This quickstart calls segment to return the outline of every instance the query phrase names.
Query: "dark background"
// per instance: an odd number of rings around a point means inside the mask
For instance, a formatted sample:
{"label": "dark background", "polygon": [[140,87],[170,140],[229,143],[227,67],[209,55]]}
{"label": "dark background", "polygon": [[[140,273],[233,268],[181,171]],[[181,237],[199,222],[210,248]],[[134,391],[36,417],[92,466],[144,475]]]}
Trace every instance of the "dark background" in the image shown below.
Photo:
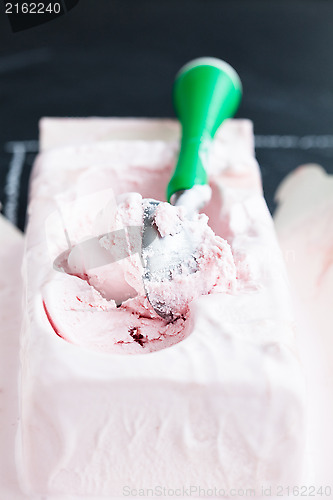
{"label": "dark background", "polygon": [[[265,193],[270,209],[274,208],[273,195],[278,184],[285,174],[303,162],[318,162],[333,173],[333,1],[315,0],[256,1],[251,0],[80,0],[79,4],[65,15],[46,24],[13,34],[1,4],[0,17],[0,199],[6,208],[6,181],[12,156],[9,141],[38,140],[38,121],[41,116],[128,116],[173,117],[171,91],[174,75],[185,62],[198,56],[214,56],[224,59],[236,68],[243,82],[244,96],[237,116],[253,119],[257,139],[257,156],[262,169]],[[21,228],[24,224],[27,184],[34,153],[34,144],[27,155],[22,175],[17,184],[20,189],[18,223]],[[294,139],[262,137],[272,135],[295,135]]]}

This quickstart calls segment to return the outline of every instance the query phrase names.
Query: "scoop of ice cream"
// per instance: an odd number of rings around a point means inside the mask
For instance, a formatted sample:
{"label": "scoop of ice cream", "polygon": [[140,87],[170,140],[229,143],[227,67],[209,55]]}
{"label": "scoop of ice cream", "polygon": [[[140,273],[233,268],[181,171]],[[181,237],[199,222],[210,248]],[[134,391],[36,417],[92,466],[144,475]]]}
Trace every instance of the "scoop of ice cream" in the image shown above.
{"label": "scoop of ice cream", "polygon": [[[153,222],[157,229],[158,237],[162,239],[157,246],[153,241],[151,252],[157,252],[152,261],[158,270],[149,274],[149,279],[145,279],[145,289],[150,301],[156,310],[163,316],[172,320],[186,313],[191,302],[202,295],[206,295],[214,291],[230,291],[233,287],[236,270],[230,247],[226,241],[216,235],[208,225],[208,218],[205,214],[189,213],[184,206],[175,207],[167,203],[159,203],[156,209]],[[158,252],[161,248],[161,262],[156,262],[159,258]],[[172,258],[166,258],[165,252],[170,253]]]}
{"label": "scoop of ice cream", "polygon": [[186,213],[184,207],[175,207],[167,203],[159,203],[156,209],[154,219],[156,226],[161,237],[164,237],[168,235],[172,236],[179,233],[186,222]]}
{"label": "scoop of ice cream", "polygon": [[[161,238],[167,236],[174,237],[181,231],[185,230],[193,235],[197,243],[195,254],[196,270],[189,269],[186,263],[180,268],[171,269],[169,278],[143,284],[144,271],[141,253],[144,199],[138,193],[128,193],[118,198],[116,203],[110,192],[110,200],[92,216],[93,204],[90,198],[88,204],[81,200],[81,211],[66,209],[66,231],[69,236],[75,231],[75,241],[71,241],[72,247],[61,254],[60,265],[66,274],[59,273],[46,286],[44,292],[44,304],[49,320],[58,334],[71,342],[82,344],[91,348],[115,351],[122,350],[128,344],[135,345],[134,352],[140,352],[144,346],[146,352],[168,346],[183,339],[189,332],[190,305],[193,300],[213,292],[231,292],[236,279],[236,272],[230,247],[226,241],[215,235],[208,225],[208,216],[196,214],[189,219],[184,208],[171,206],[167,203],[160,203],[155,214],[155,223]],[[147,291],[150,300],[155,299],[166,303],[173,311],[171,323],[157,315],[147,298]],[[90,323],[95,326],[87,331],[86,325]]]}

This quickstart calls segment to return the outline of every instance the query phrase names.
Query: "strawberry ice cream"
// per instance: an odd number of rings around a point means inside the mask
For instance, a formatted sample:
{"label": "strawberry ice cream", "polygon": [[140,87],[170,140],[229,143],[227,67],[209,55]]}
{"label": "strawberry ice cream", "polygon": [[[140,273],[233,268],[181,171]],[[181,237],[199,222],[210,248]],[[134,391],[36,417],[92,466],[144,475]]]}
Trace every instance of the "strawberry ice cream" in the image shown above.
{"label": "strawberry ice cream", "polygon": [[332,422],[333,418],[333,338],[332,334],[333,312],[332,306],[333,284],[333,176],[326,173],[322,167],[313,164],[301,166],[284,179],[277,192],[278,207],[275,214],[275,223],[280,244],[284,254],[293,292],[295,311],[298,322],[298,337],[303,364],[311,370],[307,377],[308,396],[308,451],[313,472],[312,484],[327,486],[327,491],[333,492],[332,478],[333,474],[332,456],[333,442]]}
{"label": "strawberry ice cream", "polygon": [[20,273],[20,267],[23,251],[23,234],[16,229],[0,214],[0,353],[1,357],[0,368],[0,405],[1,409],[0,416],[0,497],[4,499],[17,500],[24,500],[20,492],[17,479],[14,451],[15,434],[17,430],[18,414],[18,390],[17,386],[19,359],[19,334],[22,317],[22,279]]}
{"label": "strawberry ice cream", "polygon": [[[192,301],[204,295],[212,293],[230,293],[234,291],[236,283],[236,269],[229,244],[223,239],[215,235],[208,225],[208,217],[203,214],[191,214],[186,211],[186,206],[173,207],[165,203],[160,203],[155,211],[153,222],[157,229],[157,241],[143,251],[144,263],[147,268],[148,278],[144,280],[147,296],[157,312],[172,321],[181,316],[186,317]],[[156,252],[157,256],[152,255],[154,270],[150,269],[148,259],[145,263],[145,255]]]}
{"label": "strawberry ice cream", "polygon": [[[236,271],[230,247],[226,241],[215,235],[208,225],[208,217],[203,214],[195,214],[188,218],[184,207],[174,207],[166,203],[161,203],[156,211],[154,222],[161,237],[171,235],[175,237],[182,230],[190,232],[196,243],[194,258],[196,263],[195,272],[190,272],[185,263],[181,269],[170,269],[171,279],[152,280],[143,284],[143,267],[141,252],[143,213],[145,201],[138,193],[122,194],[116,203],[112,189],[77,200],[62,210],[62,217],[55,212],[46,223],[53,228],[48,247],[56,253],[62,251],[57,265],[67,273],[58,275],[43,287],[44,307],[50,321],[58,335],[70,342],[96,350],[124,353],[144,353],[163,348],[181,340],[192,331],[193,325],[189,319],[191,302],[200,296],[215,292],[231,292],[236,283]],[[150,301],[159,301],[171,308],[170,322],[161,318],[154,310],[146,295],[148,291]],[[56,242],[62,241],[64,230],[69,238],[74,234],[69,251],[57,246]],[[82,331],[82,322],[87,315],[95,325],[93,332],[86,330],[86,336]],[[172,237],[168,249],[172,251]],[[67,221],[62,230],[62,220]],[[54,230],[59,227],[60,235]]]}
{"label": "strawberry ice cream", "polygon": [[[166,292],[175,294],[176,321],[168,322],[156,314],[145,296],[140,279],[140,233],[127,231],[142,224],[140,212],[141,197],[163,200],[165,187],[173,169],[178,149],[178,124],[138,120],[135,125],[141,131],[153,130],[161,132],[160,139],[146,140],[112,139],[110,131],[125,128],[123,120],[93,120],[93,127],[89,120],[44,120],[42,126],[42,153],[35,164],[31,187],[24,269],[26,292],[25,322],[21,341],[21,417],[18,452],[21,481],[26,492],[44,495],[122,496],[126,488],[153,488],[158,485],[176,488],[198,483],[200,487],[253,488],[259,494],[263,486],[297,484],[303,478],[304,432],[303,378],[294,337],[294,324],[285,269],[274,232],[273,223],[263,198],[259,170],[253,155],[253,136],[250,122],[233,120],[225,122],[214,140],[207,168],[213,197],[202,214],[192,221],[202,236],[197,255],[198,271],[166,284]],[[185,223],[181,209],[163,205],[155,218],[161,234],[175,234]],[[104,250],[110,250],[109,233],[121,237],[128,257],[110,263]],[[137,293],[118,304],[112,297],[112,276],[127,284],[122,293]],[[65,274],[53,269],[53,260],[65,250]],[[71,139],[75,146],[59,147],[67,128],[71,130]],[[103,252],[96,252],[98,265],[87,261],[96,243]],[[90,130],[99,130],[100,138],[105,134],[102,141],[87,140]],[[75,133],[75,122],[81,130],[85,145]]]}

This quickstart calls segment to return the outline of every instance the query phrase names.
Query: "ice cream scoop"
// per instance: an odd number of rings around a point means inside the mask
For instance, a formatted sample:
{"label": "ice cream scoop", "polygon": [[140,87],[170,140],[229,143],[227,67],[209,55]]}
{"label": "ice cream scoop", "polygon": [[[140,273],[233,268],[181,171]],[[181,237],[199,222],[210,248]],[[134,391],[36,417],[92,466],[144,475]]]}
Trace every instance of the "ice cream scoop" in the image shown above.
{"label": "ice cream scoop", "polygon": [[[116,230],[72,244],[64,222],[63,227],[69,248],[54,260],[55,269],[85,280],[105,298],[114,301],[118,307],[138,294],[138,287],[145,293],[151,305],[158,315],[169,322],[179,318],[193,295],[184,283],[185,277],[198,271],[198,261],[206,244],[207,233],[198,216],[198,212],[209,201],[211,194],[206,169],[211,142],[222,121],[233,115],[237,108],[241,97],[241,85],[238,75],[227,63],[213,58],[201,58],[193,61],[184,66],[177,75],[174,84],[174,106],[182,127],[182,138],[178,162],[167,188],[167,203],[145,198],[132,206],[132,211],[137,214],[135,226],[128,227],[129,215],[116,208],[116,202],[110,202],[103,213],[109,221],[117,219],[121,226]],[[140,287],[136,279],[134,288],[125,272],[127,258],[132,261],[135,276],[139,277]],[[176,293],[176,282],[182,281],[182,293]],[[133,255],[136,251],[141,257],[141,262],[137,263]],[[198,287],[197,294],[201,293],[206,287]]]}
{"label": "ice cream scoop", "polygon": [[[206,167],[211,143],[218,128],[224,120],[231,117],[236,112],[241,98],[242,88],[240,80],[234,69],[224,61],[214,58],[199,58],[188,63],[176,75],[173,91],[174,108],[182,127],[182,135],[180,152],[174,173],[167,187],[167,200],[176,206],[183,206],[187,216],[190,220],[210,199],[211,192],[209,187]],[[164,290],[169,289],[167,282],[176,278],[177,274],[189,274],[197,271],[196,249],[200,243],[198,235],[186,229],[186,223],[181,226],[176,234],[161,234],[155,222],[155,218],[160,202],[153,200],[146,200],[144,207],[142,258],[144,267],[143,280],[147,297],[155,311],[162,317],[169,321],[175,319],[173,308],[174,298]]]}

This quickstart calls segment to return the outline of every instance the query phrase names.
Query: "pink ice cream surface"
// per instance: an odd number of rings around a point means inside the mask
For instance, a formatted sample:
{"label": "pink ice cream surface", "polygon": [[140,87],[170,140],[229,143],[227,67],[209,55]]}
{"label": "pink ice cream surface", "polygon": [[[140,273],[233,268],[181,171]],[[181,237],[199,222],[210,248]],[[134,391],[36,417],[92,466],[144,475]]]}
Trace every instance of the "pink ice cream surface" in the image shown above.
{"label": "pink ice cream surface", "polygon": [[[131,225],[138,226],[136,209],[126,221],[118,220],[117,213],[130,213],[126,192],[140,193],[140,197],[163,200],[166,185],[173,171],[179,148],[179,140],[167,141],[164,136],[154,140],[110,140],[110,130],[125,130],[129,125],[121,120],[42,120],[42,151],[35,163],[30,190],[29,221],[23,266],[26,297],[21,342],[20,406],[22,410],[18,441],[18,466],[23,485],[29,496],[50,497],[57,495],[91,498],[120,498],[124,485],[137,489],[157,485],[167,485],[173,488],[194,484],[209,488],[213,486],[262,489],[262,485],[302,484],[304,438],[303,381],[294,340],[294,320],[290,308],[287,278],[270,215],[263,199],[258,165],[254,158],[252,126],[248,121],[227,120],[213,142],[208,168],[212,197],[205,209],[212,231],[229,242],[237,271],[237,287],[229,293],[210,293],[192,301],[187,315],[169,324],[156,314],[145,296],[141,292],[118,307],[83,279],[52,269],[53,260],[68,248],[64,228],[73,247],[91,239],[98,244],[99,237]],[[138,253],[134,253],[119,263],[119,272],[127,283],[135,284],[140,261]],[[223,248],[221,261],[228,266],[228,246],[219,239],[208,245],[204,238],[202,246],[203,264],[210,267],[211,254],[207,256],[206,247],[216,256]],[[169,125],[138,119],[135,126],[141,130],[169,130]],[[173,231],[175,224],[161,213],[156,222],[162,231]],[[50,150],[45,146],[64,144],[60,136],[75,146]],[[228,287],[227,273],[221,275],[224,287]],[[98,131],[99,143],[89,141]],[[96,266],[96,281],[103,270]]]}
{"label": "pink ice cream surface", "polygon": [[[152,303],[165,304],[165,313],[169,308],[175,317],[187,314],[191,302],[203,295],[207,295],[213,292],[231,292],[234,288],[236,280],[236,270],[230,246],[223,238],[216,236],[208,224],[209,220],[205,214],[196,214],[189,218],[186,214],[185,207],[174,207],[166,203],[160,203],[154,217],[158,231],[162,237],[169,235],[173,236],[185,229],[188,237],[195,242],[195,249],[192,255],[188,256],[191,261],[193,257],[196,266],[193,270],[193,262],[188,263],[185,259],[180,268],[170,270],[170,279],[146,281],[146,290]],[[169,238],[167,243],[171,246],[172,242]]]}
{"label": "pink ice cream surface", "polygon": [[308,405],[308,451],[314,466],[315,477],[317,484],[329,484],[332,477],[332,464],[333,432],[332,428],[333,412],[333,338],[332,334],[333,312],[332,304],[333,290],[333,175],[329,175],[321,166],[313,164],[300,166],[283,180],[276,194],[278,205],[275,215],[275,221],[278,238],[284,255],[291,284],[298,328],[297,328],[300,352],[304,366],[311,370],[307,375]]}
{"label": "pink ice cream surface", "polygon": [[184,207],[174,207],[167,203],[160,203],[157,208],[155,214],[154,221],[157,227],[161,237],[168,235],[173,235],[179,233],[182,229],[183,222],[186,221],[186,215]]}
{"label": "pink ice cream surface", "polygon": [[[236,164],[236,143],[229,153],[222,143],[222,157],[217,140],[211,162],[213,197],[205,210],[209,219],[201,214],[185,224],[184,211],[163,203],[155,216],[160,233],[174,236],[184,224],[198,237],[196,256],[197,270],[190,274],[184,265],[183,275],[172,270],[173,279],[162,282],[152,282],[143,287],[140,239],[140,230],[130,237],[128,228],[142,228],[142,200],[151,197],[161,200],[175,162],[175,146],[171,143],[166,147],[162,142],[138,143],[138,153],[129,160],[125,143],[100,143],[91,155],[89,146],[81,164],[81,147],[67,149],[73,159],[58,173],[57,182],[41,184],[44,162],[58,164],[57,155],[63,156],[61,150],[51,151],[40,156],[34,170],[36,182],[32,182],[31,195],[33,200],[36,189],[55,193],[48,209],[49,218],[46,222],[47,242],[51,258],[55,259],[69,247],[64,234],[65,229],[72,246],[65,268],[71,275],[54,272],[48,275],[41,286],[45,311],[54,330],[67,341],[92,350],[112,353],[144,353],[162,349],[180,342],[192,332],[191,310],[195,301],[208,294],[233,295],[237,276],[230,246],[223,238],[233,238],[232,227],[228,221],[228,215],[222,216],[227,224],[221,223],[221,199],[214,169],[218,172],[224,162],[228,173],[228,154]],[[238,288],[253,282],[253,277],[248,275],[248,258],[234,247],[233,252],[237,259]],[[147,290],[150,301],[154,299],[173,304],[174,319],[171,323],[158,315],[147,298]],[[247,176],[238,175],[237,184],[241,189],[253,186],[260,191],[260,180],[257,174],[255,160],[251,159],[254,167]],[[115,251],[128,252],[128,257],[110,262],[110,255]],[[112,164],[115,158],[125,157],[125,169]],[[248,158],[248,154],[239,153],[238,170],[244,171],[243,156]],[[234,173],[228,179],[233,186]],[[109,147],[117,149],[110,156]],[[228,127],[224,138],[228,144]],[[70,177],[70,187],[64,190]],[[226,152],[226,160],[220,160]],[[44,264],[50,269],[50,261]],[[119,237],[121,242],[111,239]],[[241,143],[243,131],[239,136]],[[214,155],[219,159],[215,163]]]}
{"label": "pink ice cream surface", "polygon": [[[143,284],[143,276],[144,270],[141,258],[141,245],[143,218],[143,198],[137,193],[123,194],[117,205],[110,191],[110,201],[97,216],[94,224],[101,223],[101,217],[108,221],[108,227],[115,230],[93,238],[87,237],[90,228],[84,229],[84,212],[81,220],[83,240],[73,245],[66,258],[62,268],[75,279],[67,277],[63,298],[68,306],[79,301],[81,307],[86,306],[102,316],[109,314],[113,319],[98,327],[103,331],[107,328],[114,343],[119,346],[133,339],[146,351],[166,346],[160,342],[157,347],[153,342],[162,335],[172,337],[172,343],[182,340],[189,315],[191,302],[201,296],[213,293],[229,293],[234,289],[236,278],[236,271],[230,247],[227,242],[215,234],[208,225],[208,217],[203,214],[196,214],[188,219],[184,207],[174,207],[167,203],[160,203],[155,214],[155,223],[161,236],[175,235],[185,228],[193,237],[196,243],[194,258],[197,266],[195,272],[189,270],[186,264],[170,271],[170,278],[148,281]],[[171,311],[172,324],[157,315],[151,303],[164,303]],[[121,323],[128,323],[126,332],[120,333],[118,318]],[[64,337],[69,341],[73,336],[67,328]],[[44,305],[50,320],[53,315],[48,305]],[[81,209],[90,205],[83,200]],[[55,319],[54,326],[59,322]],[[79,279],[86,281],[80,283]]]}

